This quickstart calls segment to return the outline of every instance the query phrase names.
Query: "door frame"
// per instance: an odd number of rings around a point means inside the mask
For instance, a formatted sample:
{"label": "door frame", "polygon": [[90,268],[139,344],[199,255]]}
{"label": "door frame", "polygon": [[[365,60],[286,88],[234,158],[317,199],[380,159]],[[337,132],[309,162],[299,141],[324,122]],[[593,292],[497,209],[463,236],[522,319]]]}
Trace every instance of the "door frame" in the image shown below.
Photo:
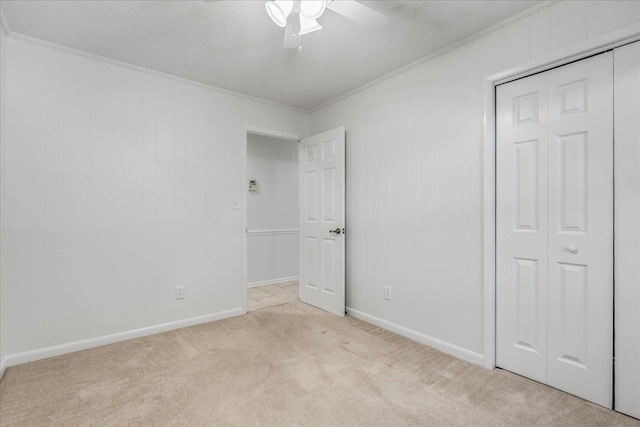
{"label": "door frame", "polygon": [[241,187],[242,195],[241,203],[242,221],[242,226],[241,230],[242,238],[242,286],[243,314],[248,313],[248,299],[247,286],[248,270],[247,247],[247,203],[248,199],[247,190],[248,181],[247,156],[248,134],[260,135],[299,142],[303,137],[297,134],[253,126],[245,125],[242,129],[242,183]]}
{"label": "door frame", "polygon": [[484,114],[483,161],[483,279],[484,309],[484,335],[483,339],[484,367],[488,369],[496,369],[496,177],[496,86],[514,80],[551,69],[613,49],[620,46],[640,40],[640,22],[568,47],[540,58],[512,67],[507,68],[499,72],[486,76],[483,84]]}

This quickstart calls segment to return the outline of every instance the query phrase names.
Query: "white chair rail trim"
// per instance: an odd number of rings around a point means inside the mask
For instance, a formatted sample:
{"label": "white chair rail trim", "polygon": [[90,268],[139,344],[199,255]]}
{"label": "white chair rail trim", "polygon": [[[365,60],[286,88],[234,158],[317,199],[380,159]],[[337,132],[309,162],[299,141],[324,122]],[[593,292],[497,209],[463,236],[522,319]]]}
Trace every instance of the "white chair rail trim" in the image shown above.
{"label": "white chair rail trim", "polygon": [[256,230],[247,230],[246,233],[249,236],[256,236],[273,235],[294,234],[298,234],[299,229],[295,228],[296,229],[278,229]]}

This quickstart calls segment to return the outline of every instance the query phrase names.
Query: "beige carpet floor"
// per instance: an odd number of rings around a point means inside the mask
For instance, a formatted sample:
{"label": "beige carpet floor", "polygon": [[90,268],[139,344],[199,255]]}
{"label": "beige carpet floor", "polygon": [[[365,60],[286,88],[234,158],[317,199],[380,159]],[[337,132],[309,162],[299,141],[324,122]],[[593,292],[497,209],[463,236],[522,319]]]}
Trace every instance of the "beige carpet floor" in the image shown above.
{"label": "beige carpet floor", "polygon": [[0,384],[0,425],[161,425],[300,426],[304,425],[335,426],[367,425],[372,426],[420,425],[425,426],[640,426],[638,421],[505,371],[488,371],[350,317],[338,318],[297,301],[252,312],[245,316],[219,321],[9,368]]}

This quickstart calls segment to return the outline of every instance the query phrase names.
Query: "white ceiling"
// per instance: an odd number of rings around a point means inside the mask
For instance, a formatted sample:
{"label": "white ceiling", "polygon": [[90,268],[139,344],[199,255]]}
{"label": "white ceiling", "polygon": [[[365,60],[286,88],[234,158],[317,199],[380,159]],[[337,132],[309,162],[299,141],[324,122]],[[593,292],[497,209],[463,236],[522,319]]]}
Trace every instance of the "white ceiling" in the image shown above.
{"label": "white ceiling", "polygon": [[14,1],[2,0],[1,7],[6,23],[14,32],[207,84],[307,110],[311,110],[339,96],[496,23],[534,5],[538,1],[361,1],[366,5],[387,15],[390,19],[384,28],[375,30],[362,27],[331,11],[327,11],[319,20],[324,29],[303,37],[302,52],[282,49],[283,29],[276,26],[266,14],[263,1]]}

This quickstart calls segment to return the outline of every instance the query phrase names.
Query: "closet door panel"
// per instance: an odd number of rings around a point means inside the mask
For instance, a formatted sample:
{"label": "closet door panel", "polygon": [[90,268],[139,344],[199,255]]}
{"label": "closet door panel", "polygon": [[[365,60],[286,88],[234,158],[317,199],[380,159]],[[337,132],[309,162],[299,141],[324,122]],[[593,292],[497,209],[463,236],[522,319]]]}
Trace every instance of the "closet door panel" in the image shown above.
{"label": "closet door panel", "polygon": [[547,219],[547,75],[539,75],[501,86],[497,88],[498,113],[497,156],[497,278],[497,364],[501,367],[542,382],[546,382],[546,371],[547,287],[546,283]]}
{"label": "closet door panel", "polygon": [[612,406],[613,291],[613,58],[610,52],[555,69],[549,72],[548,231],[548,384],[606,407]]}
{"label": "closet door panel", "polygon": [[614,50],[615,122],[615,227],[616,232],[615,245],[615,361],[615,409],[640,419],[640,41],[620,48]]}

